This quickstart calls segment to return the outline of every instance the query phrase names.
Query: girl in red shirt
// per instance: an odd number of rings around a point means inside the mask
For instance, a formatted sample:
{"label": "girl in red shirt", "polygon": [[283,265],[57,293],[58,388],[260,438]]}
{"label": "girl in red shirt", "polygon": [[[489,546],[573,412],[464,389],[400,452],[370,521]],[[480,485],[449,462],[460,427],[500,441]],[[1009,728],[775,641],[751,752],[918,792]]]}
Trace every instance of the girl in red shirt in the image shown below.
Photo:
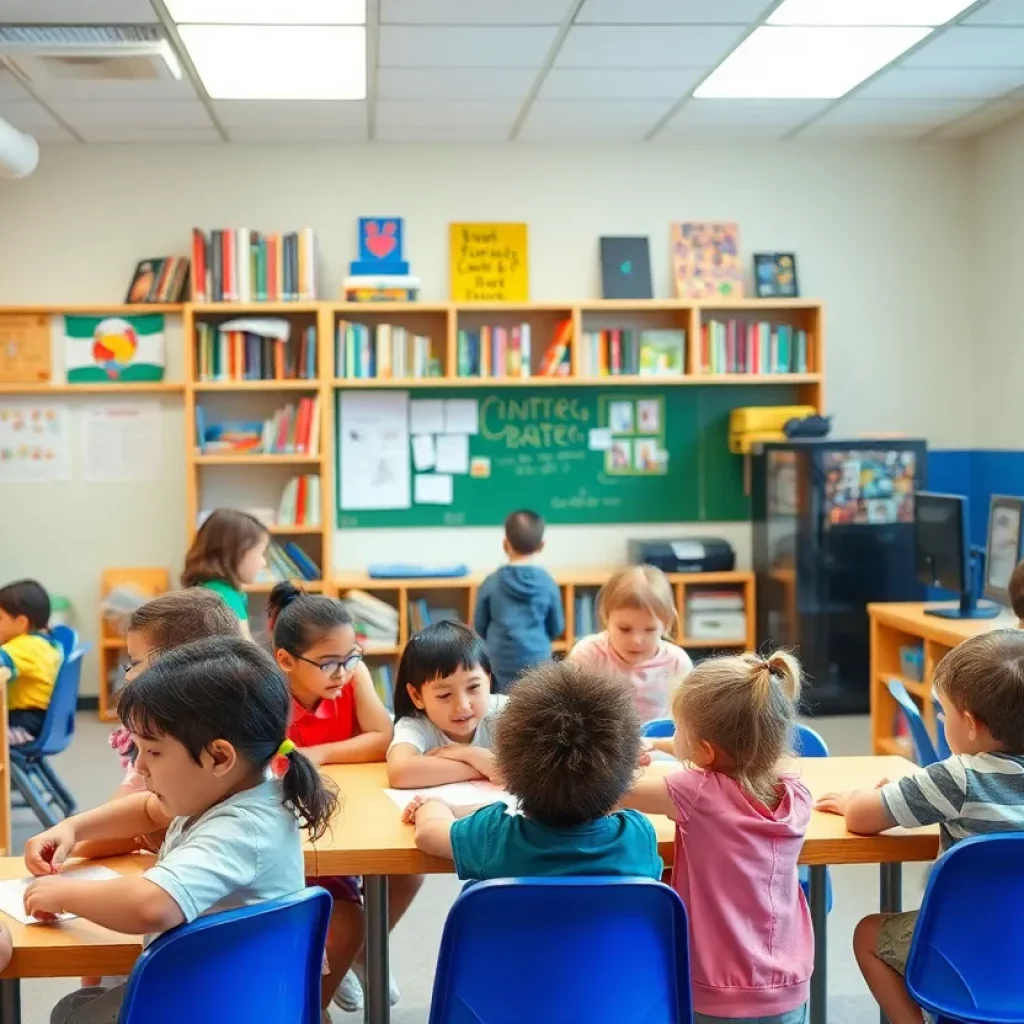
{"label": "girl in red shirt", "polygon": [[[289,582],[278,583],[269,596],[268,615],[275,658],[288,679],[293,701],[288,736],[306,757],[318,765],[384,761],[393,733],[392,719],[377,694],[358,645],[352,617],[342,603],[328,596],[305,594]],[[324,976],[322,990],[325,1011],[362,948],[364,925],[359,879],[349,876],[308,878],[308,884],[319,885],[331,892],[334,902],[327,940],[328,973]],[[389,878],[389,906],[391,928],[402,917],[422,883],[422,876],[403,876]]]}

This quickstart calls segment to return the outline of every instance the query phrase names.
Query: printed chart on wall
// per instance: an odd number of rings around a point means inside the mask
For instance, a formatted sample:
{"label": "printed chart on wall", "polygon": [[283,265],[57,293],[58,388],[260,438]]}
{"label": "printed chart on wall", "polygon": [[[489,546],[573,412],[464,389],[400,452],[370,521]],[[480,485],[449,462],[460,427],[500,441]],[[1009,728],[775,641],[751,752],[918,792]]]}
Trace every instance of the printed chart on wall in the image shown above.
{"label": "printed chart on wall", "polygon": [[[639,386],[632,390],[568,386],[557,389],[428,388],[414,391],[340,391],[338,398],[338,523],[341,528],[500,524],[513,508],[532,507],[552,523],[668,522],[742,519],[749,514],[749,501],[744,491],[741,459],[726,450],[730,407],[751,399],[742,386],[726,397],[722,388]],[[778,402],[793,401],[788,389],[781,386]]]}
{"label": "printed chart on wall", "polygon": [[44,482],[65,481],[71,479],[70,434],[69,408],[62,404],[9,402],[0,404],[0,482]]}

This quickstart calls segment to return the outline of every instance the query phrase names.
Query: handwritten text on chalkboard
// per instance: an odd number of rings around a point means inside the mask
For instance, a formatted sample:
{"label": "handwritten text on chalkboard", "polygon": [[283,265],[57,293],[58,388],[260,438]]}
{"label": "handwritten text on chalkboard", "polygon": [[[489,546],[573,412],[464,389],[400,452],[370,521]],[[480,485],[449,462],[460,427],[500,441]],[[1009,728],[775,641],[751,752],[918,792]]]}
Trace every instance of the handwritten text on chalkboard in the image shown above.
{"label": "handwritten text on chalkboard", "polygon": [[520,399],[506,398],[491,394],[481,404],[481,434],[486,440],[504,442],[509,449],[556,449],[581,446],[586,444],[586,425],[590,420],[591,412],[578,399],[536,396]]}

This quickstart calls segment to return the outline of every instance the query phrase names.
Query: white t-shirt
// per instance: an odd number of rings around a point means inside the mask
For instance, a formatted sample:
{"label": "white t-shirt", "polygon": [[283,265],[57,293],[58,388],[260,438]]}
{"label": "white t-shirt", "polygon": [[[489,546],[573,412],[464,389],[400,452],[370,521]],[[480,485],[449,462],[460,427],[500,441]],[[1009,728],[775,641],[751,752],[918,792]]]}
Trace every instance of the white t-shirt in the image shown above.
{"label": "white t-shirt", "polygon": [[[393,738],[389,751],[399,744],[410,744],[422,755],[435,748],[454,744],[454,742],[428,719],[425,714],[420,713],[413,716],[403,716],[395,722]],[[488,749],[492,747],[492,734],[496,718],[506,702],[508,697],[491,693],[489,697],[489,710],[478,726],[472,739],[468,745]]]}
{"label": "white t-shirt", "polygon": [[188,923],[202,915],[283,898],[302,890],[306,882],[299,825],[292,810],[284,805],[281,781],[274,779],[231,796],[194,819],[178,817],[170,823],[155,866],[146,871],[143,876],[167,892],[178,905]]}

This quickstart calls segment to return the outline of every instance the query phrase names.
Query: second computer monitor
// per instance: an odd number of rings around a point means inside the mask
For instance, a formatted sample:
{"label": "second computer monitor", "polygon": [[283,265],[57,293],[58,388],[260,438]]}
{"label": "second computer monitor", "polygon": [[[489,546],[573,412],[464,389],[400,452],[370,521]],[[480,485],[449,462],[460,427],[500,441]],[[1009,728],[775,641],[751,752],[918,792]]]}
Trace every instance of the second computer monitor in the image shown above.
{"label": "second computer monitor", "polygon": [[915,495],[915,538],[917,579],[921,584],[961,593],[970,592],[970,568],[967,526],[967,500],[964,496],[918,491]]}
{"label": "second computer monitor", "polygon": [[991,499],[986,548],[984,582],[984,596],[1003,605],[1009,605],[1008,585],[1013,570],[1022,557],[1024,506],[1024,498],[993,494]]}

